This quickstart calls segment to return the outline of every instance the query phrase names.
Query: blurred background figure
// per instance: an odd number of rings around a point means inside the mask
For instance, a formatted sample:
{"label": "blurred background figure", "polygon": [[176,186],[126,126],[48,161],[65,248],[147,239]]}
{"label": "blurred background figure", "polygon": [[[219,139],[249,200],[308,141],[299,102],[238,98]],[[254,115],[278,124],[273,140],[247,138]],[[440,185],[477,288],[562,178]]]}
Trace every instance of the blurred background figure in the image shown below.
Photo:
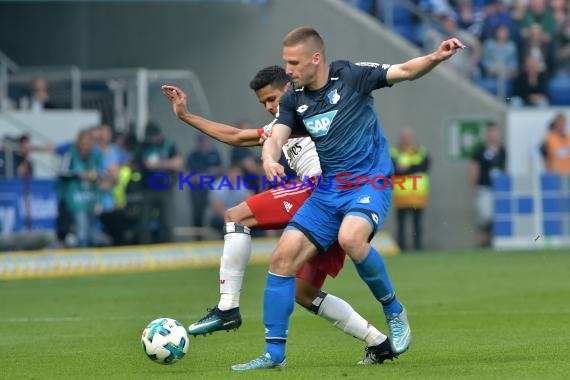
{"label": "blurred background figure", "polygon": [[48,84],[46,80],[42,77],[38,77],[33,80],[32,85],[32,92],[30,100],[30,109],[35,112],[40,112],[46,109],[51,109],[56,108],[54,104],[50,101],[48,90]]}
{"label": "blurred background figure", "polygon": [[120,167],[119,158],[119,149],[113,141],[113,132],[111,127],[107,124],[103,124],[97,128],[96,136],[99,138],[96,148],[100,151],[101,159],[99,170],[100,176],[98,183],[101,194],[102,212],[100,217],[103,231],[110,236],[114,244],[121,244],[123,239],[122,236],[123,222],[121,219],[121,213],[116,212],[116,205],[113,190],[118,180]]}
{"label": "blurred background figure", "polygon": [[2,81],[0,77],[0,111],[5,110],[12,110],[16,108],[16,104],[10,97],[6,95],[7,96],[4,95],[3,90],[5,89],[6,83]]}
{"label": "blurred background figure", "polygon": [[18,144],[17,149],[14,153],[14,162],[15,172],[16,176],[28,178],[33,177],[33,166],[31,160],[30,154],[32,150],[32,146],[28,135],[23,135],[18,138]]}
{"label": "blurred background figure", "polygon": [[570,137],[566,131],[566,125],[567,121],[564,114],[558,114],[551,123],[549,131],[547,135],[544,147],[546,155],[546,172],[566,175],[570,174]]}
{"label": "blurred background figure", "polygon": [[520,106],[524,105],[529,106],[547,106],[549,102],[547,94],[548,92],[547,86],[548,86],[547,76],[545,72],[541,70],[539,61],[531,55],[527,55],[525,59],[523,69],[515,79],[513,86],[513,92],[512,105],[516,106]]}
{"label": "blurred background figure", "polygon": [[510,78],[514,76],[518,69],[518,52],[516,44],[509,38],[509,31],[508,27],[504,25],[500,25],[495,31],[494,38],[486,40],[484,44],[482,58],[482,65],[485,70],[486,76],[491,77],[501,77]]}
{"label": "blurred background figure", "polygon": [[[427,207],[429,192],[429,182],[428,173],[430,164],[428,152],[425,147],[416,145],[414,133],[411,128],[404,128],[401,133],[399,143],[397,146],[391,148],[391,155],[394,166],[394,174],[398,176],[422,176],[418,179],[406,178],[403,189],[395,184],[393,194],[393,204],[397,211],[397,239],[399,247],[403,251],[407,250],[409,246],[406,236],[406,222],[410,214],[412,216],[413,224],[413,245],[415,250],[423,250],[422,238],[423,236],[422,219],[423,210]],[[416,185],[414,190],[414,180]]]}
{"label": "blurred background figure", "polygon": [[[200,186],[200,177],[207,176],[218,177],[223,171],[221,157],[217,149],[212,146],[208,137],[203,135],[198,135],[197,144],[194,150],[189,153],[186,162],[186,169],[191,172],[196,173],[191,177],[191,181],[196,189],[188,189],[190,194],[190,199],[192,207],[192,218],[191,222],[194,227],[205,227],[205,216],[209,201],[209,195],[210,189],[206,186]],[[201,240],[200,235],[197,240]]]}
{"label": "blurred background figure", "polygon": [[[174,195],[173,190],[177,188],[178,176],[177,172],[182,171],[183,161],[174,142],[169,138],[164,136],[162,130],[157,124],[149,122],[145,131],[145,138],[140,150],[140,158],[143,189],[143,201],[140,238],[142,244],[172,242],[172,212]],[[170,185],[161,190],[154,189],[148,185],[149,177],[153,183],[163,183],[163,179],[156,177],[150,177],[157,172],[166,173],[170,179]]]}
{"label": "blurred background figure", "polygon": [[210,193],[210,199],[209,208],[211,209],[210,226],[220,233],[220,237],[223,237],[223,228],[225,224],[224,215],[226,210],[239,204],[254,194],[253,192],[247,189],[243,180],[244,176],[243,170],[237,164],[232,164],[228,170],[226,175],[222,176],[219,180],[214,183],[213,189]]}
{"label": "blurred background figure", "polygon": [[62,245],[84,247],[91,245],[103,245],[101,235],[97,225],[97,215],[102,211],[101,196],[97,183],[98,177],[97,173],[101,160],[100,154],[93,147],[92,135],[87,131],[80,131],[76,141],[62,157],[58,180],[56,184],[56,191],[59,203],[57,224],[58,238]]}
{"label": "blurred background figure", "polygon": [[493,177],[506,170],[506,161],[507,163],[506,151],[502,143],[500,130],[496,124],[491,123],[486,126],[484,145],[477,149],[472,156],[469,169],[469,179],[476,203],[477,224],[478,233],[477,238],[479,247],[490,247],[492,242],[493,214],[493,196],[492,189]]}
{"label": "blurred background figure", "polygon": [[[264,175],[264,173],[260,158],[261,156],[261,152],[260,148],[244,147],[232,147],[230,158],[230,162],[240,167],[243,173],[243,176],[252,176],[252,178],[247,181],[248,185],[252,188],[259,188],[261,185],[259,178]],[[251,122],[246,120],[238,123],[237,127],[241,129],[253,129],[255,128]]]}

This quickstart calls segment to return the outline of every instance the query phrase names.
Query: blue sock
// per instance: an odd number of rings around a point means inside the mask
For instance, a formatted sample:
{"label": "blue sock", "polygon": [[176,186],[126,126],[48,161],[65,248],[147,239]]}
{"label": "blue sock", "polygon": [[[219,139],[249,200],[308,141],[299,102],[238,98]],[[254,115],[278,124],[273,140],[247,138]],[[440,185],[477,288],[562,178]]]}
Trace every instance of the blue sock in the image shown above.
{"label": "blue sock", "polygon": [[364,260],[359,263],[355,263],[357,271],[360,276],[368,286],[376,298],[382,305],[385,314],[400,313],[403,309],[402,305],[397,300],[383,259],[379,253],[371,246],[367,256]]}
{"label": "blue sock", "polygon": [[264,322],[266,329],[266,351],[276,363],[281,363],[285,358],[285,348],[288,332],[289,319],[293,311],[295,300],[295,276],[280,276],[269,272],[267,278],[266,287],[264,293]]}

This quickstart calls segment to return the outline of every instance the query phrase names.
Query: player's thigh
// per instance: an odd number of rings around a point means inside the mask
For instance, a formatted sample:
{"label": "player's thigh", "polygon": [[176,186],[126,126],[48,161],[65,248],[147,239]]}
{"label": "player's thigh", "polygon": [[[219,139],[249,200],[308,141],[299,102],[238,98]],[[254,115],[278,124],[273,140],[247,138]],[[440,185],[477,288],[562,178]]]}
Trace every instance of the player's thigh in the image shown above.
{"label": "player's thigh", "polygon": [[299,190],[297,189],[287,189],[279,187],[277,188],[263,192],[252,197],[245,201],[252,214],[253,218],[256,222],[255,227],[262,230],[267,230],[284,229],[295,214],[311,194],[312,190],[308,189]]}
{"label": "player's thigh", "polygon": [[389,211],[391,205],[392,193],[389,188],[383,189],[378,189],[370,185],[367,185],[351,195],[352,198],[343,209],[345,216],[342,222],[339,232],[339,241],[344,250],[354,259],[352,253],[361,249],[369,243],[377,232],[383,226]]}
{"label": "player's thigh", "polygon": [[252,211],[248,205],[246,201],[239,203],[238,205],[227,210],[224,215],[224,219],[226,223],[232,222],[252,228],[256,227],[258,223]]}
{"label": "player's thigh", "polygon": [[270,260],[269,270],[273,273],[278,275],[291,276],[305,263],[317,253],[316,247],[301,231],[294,229],[289,229],[284,232],[280,239],[276,248],[272,254]]}
{"label": "player's thigh", "polygon": [[337,240],[337,236],[342,219],[342,214],[338,212],[335,204],[326,199],[326,195],[318,194],[314,192],[294,216],[286,229],[295,229],[301,231],[313,244],[317,248],[318,252],[323,252]]}

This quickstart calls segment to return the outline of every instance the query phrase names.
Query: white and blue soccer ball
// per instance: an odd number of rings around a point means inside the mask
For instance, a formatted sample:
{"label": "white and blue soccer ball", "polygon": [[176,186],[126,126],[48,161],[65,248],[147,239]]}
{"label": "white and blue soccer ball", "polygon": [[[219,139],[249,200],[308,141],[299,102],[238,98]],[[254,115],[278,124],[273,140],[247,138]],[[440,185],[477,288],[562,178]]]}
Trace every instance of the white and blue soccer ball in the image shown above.
{"label": "white and blue soccer ball", "polygon": [[143,349],[146,355],[153,361],[160,364],[172,364],[183,358],[188,353],[189,339],[185,328],[179,321],[169,318],[160,318],[152,321],[148,325],[143,331],[141,340]]}

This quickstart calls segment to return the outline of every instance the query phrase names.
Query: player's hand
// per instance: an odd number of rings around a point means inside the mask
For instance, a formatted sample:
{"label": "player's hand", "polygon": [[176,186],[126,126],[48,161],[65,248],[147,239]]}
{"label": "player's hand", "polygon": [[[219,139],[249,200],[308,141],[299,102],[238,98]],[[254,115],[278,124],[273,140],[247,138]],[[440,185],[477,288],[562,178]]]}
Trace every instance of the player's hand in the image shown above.
{"label": "player's hand", "polygon": [[465,49],[466,47],[458,38],[452,38],[442,42],[434,54],[437,61],[444,61],[452,57],[456,53],[458,49]]}
{"label": "player's hand", "polygon": [[182,116],[188,112],[187,107],[187,96],[180,88],[173,86],[167,85],[163,85],[161,88],[164,95],[168,98],[172,105],[173,111],[178,117]]}
{"label": "player's hand", "polygon": [[263,167],[266,175],[269,181],[274,180],[272,179],[277,178],[281,179],[286,178],[286,174],[283,166],[280,164],[276,162],[264,162]]}
{"label": "player's hand", "polygon": [[267,131],[265,131],[260,135],[259,142],[260,145],[264,145],[263,144],[271,135],[271,130]]}

